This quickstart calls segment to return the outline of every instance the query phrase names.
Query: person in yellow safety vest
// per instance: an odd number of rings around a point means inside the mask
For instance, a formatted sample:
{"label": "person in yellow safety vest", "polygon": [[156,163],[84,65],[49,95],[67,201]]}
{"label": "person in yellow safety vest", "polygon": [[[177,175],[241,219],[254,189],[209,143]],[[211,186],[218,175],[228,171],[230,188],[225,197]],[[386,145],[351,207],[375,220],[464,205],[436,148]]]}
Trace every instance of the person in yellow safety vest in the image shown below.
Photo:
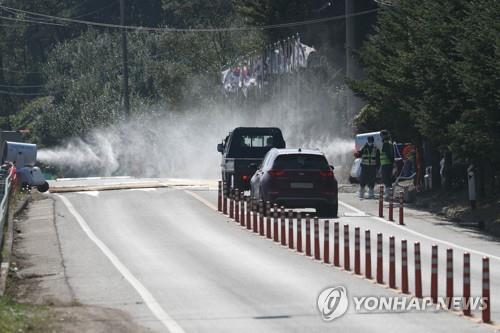
{"label": "person in yellow safety vest", "polygon": [[374,189],[376,178],[377,170],[380,164],[380,152],[378,148],[374,145],[374,136],[369,136],[365,145],[358,154],[361,156],[361,172],[360,181],[359,198],[362,199],[364,198],[365,190],[365,186],[368,186],[369,192],[369,198],[374,198]]}
{"label": "person in yellow safety vest", "polygon": [[384,130],[380,132],[381,134],[383,142],[382,148],[380,154],[380,159],[382,179],[385,189],[384,197],[387,201],[391,195],[392,187],[392,177],[394,161],[394,148],[393,144],[390,140],[390,135],[388,131]]}

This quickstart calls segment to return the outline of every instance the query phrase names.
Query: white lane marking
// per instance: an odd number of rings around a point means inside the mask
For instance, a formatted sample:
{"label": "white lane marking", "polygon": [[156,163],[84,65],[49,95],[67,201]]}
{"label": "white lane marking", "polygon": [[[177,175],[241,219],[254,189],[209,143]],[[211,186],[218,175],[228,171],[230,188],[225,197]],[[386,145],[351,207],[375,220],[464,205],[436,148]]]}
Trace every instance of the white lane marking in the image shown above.
{"label": "white lane marking", "polygon": [[201,202],[201,203],[205,204],[205,205],[213,210],[218,211],[218,208],[207,200],[203,198],[197,194],[191,191],[187,190],[185,190],[185,194],[186,193],[190,195],[194,198]]}
{"label": "white lane marking", "polygon": [[82,216],[79,214],[69,200],[65,197],[56,193],[55,195],[60,198],[77,221],[82,229],[87,235],[111,262],[115,267],[140,295],[144,302],[156,317],[167,329],[170,333],[185,333],[185,331],[169,316],[150,292],[146,288],[128,269],[116,256],[93,232]]}
{"label": "white lane marking", "polygon": [[[377,216],[368,215],[368,217],[384,223],[392,227],[400,229],[412,234],[416,236],[424,238],[434,242],[439,243],[459,249],[482,256],[484,256],[500,261],[500,257],[480,251],[469,248],[464,247],[456,244],[426,235],[410,229],[407,227],[402,226],[393,222],[387,221]],[[339,204],[357,213],[362,214],[366,214],[366,213],[350,205],[339,200]]]}
{"label": "white lane marking", "polygon": [[[426,235],[399,225],[392,222],[387,221],[381,218],[367,214],[367,213],[339,200],[339,204],[353,211],[357,214],[377,220],[383,222],[392,227],[397,228],[412,234],[416,236],[424,238],[434,242],[439,243],[459,249],[482,256],[486,256],[496,260],[500,261],[500,257],[483,252],[468,248],[446,241]],[[218,211],[217,207],[205,199],[191,191],[185,190],[186,194],[187,193],[213,210]]]}
{"label": "white lane marking", "polygon": [[81,191],[76,193],[88,195],[94,197],[98,197],[99,195],[99,191]]}

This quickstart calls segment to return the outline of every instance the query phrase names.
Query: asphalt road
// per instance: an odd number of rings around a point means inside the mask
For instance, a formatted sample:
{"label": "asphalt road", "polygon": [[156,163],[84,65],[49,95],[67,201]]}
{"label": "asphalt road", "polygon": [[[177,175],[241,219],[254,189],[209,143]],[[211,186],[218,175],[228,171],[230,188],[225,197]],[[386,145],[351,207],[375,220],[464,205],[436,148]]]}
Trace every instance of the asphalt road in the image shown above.
{"label": "asphalt road", "polygon": [[[141,324],[155,331],[191,332],[319,332],[340,329],[349,332],[478,332],[493,332],[492,328],[460,317],[456,314],[444,311],[435,311],[400,313],[355,313],[352,305],[346,315],[331,322],[323,322],[316,306],[317,295],[326,287],[345,285],[350,296],[399,295],[393,291],[330,266],[316,262],[243,229],[209,207],[207,203],[216,204],[216,192],[202,189],[189,189],[197,194],[198,199],[181,188],[158,188],[152,189],[67,193],[56,196],[57,223],[67,277],[76,297],[82,302],[114,307],[126,310]],[[375,236],[377,232],[396,236],[396,245],[403,237],[411,244],[418,239],[422,245],[424,293],[428,295],[430,271],[430,245],[436,241],[419,236],[425,229],[412,232],[369,217],[353,217],[341,216],[354,211],[341,205],[339,223],[372,229],[372,253],[376,252]],[[460,262],[464,247],[499,255],[498,244],[490,242],[487,246],[475,247],[457,238],[460,247],[455,250],[455,262]],[[472,252],[473,295],[479,295],[480,263],[481,254]],[[499,262],[492,258],[492,295],[498,295]],[[500,319],[500,303],[492,297],[493,319]],[[443,231],[440,226],[429,223],[430,236],[441,237],[433,228]],[[455,279],[455,290],[461,291],[461,277]],[[446,241],[453,242],[453,237],[445,229]],[[439,248],[444,259],[444,250],[449,245],[441,244]],[[440,279],[444,279],[444,263],[440,267]],[[351,235],[351,250],[355,247]],[[410,247],[410,265],[413,260]],[[375,269],[375,257],[371,266]]]}

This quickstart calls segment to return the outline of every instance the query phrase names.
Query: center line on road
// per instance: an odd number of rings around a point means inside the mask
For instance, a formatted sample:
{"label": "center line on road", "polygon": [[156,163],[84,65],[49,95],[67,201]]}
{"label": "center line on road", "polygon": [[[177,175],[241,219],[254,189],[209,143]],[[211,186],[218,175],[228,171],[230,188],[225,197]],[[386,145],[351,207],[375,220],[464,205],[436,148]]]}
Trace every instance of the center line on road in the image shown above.
{"label": "center line on road", "polygon": [[185,192],[205,205],[213,210],[217,211],[217,207],[211,203],[207,200],[203,198],[197,194],[191,191],[187,190],[185,190]]}
{"label": "center line on road", "polygon": [[[400,229],[417,236],[439,243],[453,247],[472,253],[482,256],[489,257],[498,261],[500,261],[500,257],[483,252],[468,248],[446,241],[426,235],[410,229],[407,227],[402,226],[394,222],[390,222],[376,216],[369,215],[367,216],[371,218],[383,222],[392,227]],[[360,213],[366,214],[366,213],[350,205],[339,200],[338,203],[343,206],[357,213],[362,214]]]}
{"label": "center line on road", "polygon": [[67,208],[77,221],[82,229],[87,235],[91,239],[122,275],[132,286],[136,290],[143,300],[144,302],[156,317],[167,329],[170,333],[185,333],[185,331],[169,316],[150,292],[146,288],[129,270],[107,246],[94,234],[85,220],[76,210],[69,200],[65,197],[56,193],[55,195],[60,198]]}

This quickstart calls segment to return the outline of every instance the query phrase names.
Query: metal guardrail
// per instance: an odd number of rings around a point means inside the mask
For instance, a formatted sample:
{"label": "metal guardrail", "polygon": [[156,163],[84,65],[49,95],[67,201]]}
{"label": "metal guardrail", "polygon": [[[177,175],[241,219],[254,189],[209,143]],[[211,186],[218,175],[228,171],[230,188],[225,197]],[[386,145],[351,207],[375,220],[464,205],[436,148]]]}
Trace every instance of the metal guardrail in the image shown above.
{"label": "metal guardrail", "polygon": [[8,176],[0,181],[0,187],[2,191],[2,199],[0,203],[0,243],[3,243],[3,235],[5,224],[7,220],[8,216],[8,206],[10,194],[12,172],[9,170]]}

